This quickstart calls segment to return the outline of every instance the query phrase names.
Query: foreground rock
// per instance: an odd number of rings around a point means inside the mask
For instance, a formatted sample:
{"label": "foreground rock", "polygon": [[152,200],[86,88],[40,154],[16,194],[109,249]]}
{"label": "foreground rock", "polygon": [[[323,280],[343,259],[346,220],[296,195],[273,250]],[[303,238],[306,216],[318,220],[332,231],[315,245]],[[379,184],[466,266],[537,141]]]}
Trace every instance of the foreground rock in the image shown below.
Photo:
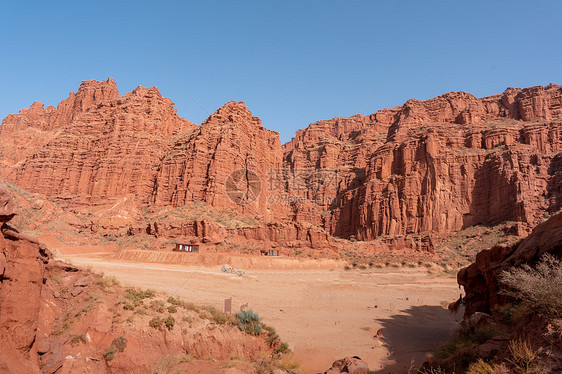
{"label": "foreground rock", "polygon": [[507,302],[508,298],[499,294],[500,288],[498,277],[500,273],[512,267],[517,267],[525,264],[533,266],[546,252],[562,259],[562,211],[536,227],[527,238],[513,246],[498,245],[488,250],[484,250],[477,255],[474,263],[460,271],[457,276],[458,284],[464,287],[466,294],[465,298],[466,306],[464,315],[468,317],[477,312],[491,313],[493,307]]}
{"label": "foreground rock", "polygon": [[[462,327],[444,347],[436,352],[435,358],[425,363],[423,369],[467,370],[470,366],[469,372],[495,372],[558,373],[562,371],[562,313],[560,301],[562,294],[560,286],[562,264],[556,264],[557,259],[562,259],[562,211],[537,226],[527,238],[512,246],[497,245],[478,254],[475,262],[458,273],[458,284],[464,287],[465,318]],[[505,272],[520,269],[517,277],[512,277],[512,282],[506,284]],[[460,300],[449,307],[455,310]],[[514,290],[522,291],[518,293],[505,293]],[[550,259],[544,259],[547,253]]]}
{"label": "foreground rock", "polygon": [[336,374],[340,373],[361,374],[368,374],[369,372],[368,365],[357,356],[348,357],[338,360],[333,363],[331,368],[324,372],[324,374]]}

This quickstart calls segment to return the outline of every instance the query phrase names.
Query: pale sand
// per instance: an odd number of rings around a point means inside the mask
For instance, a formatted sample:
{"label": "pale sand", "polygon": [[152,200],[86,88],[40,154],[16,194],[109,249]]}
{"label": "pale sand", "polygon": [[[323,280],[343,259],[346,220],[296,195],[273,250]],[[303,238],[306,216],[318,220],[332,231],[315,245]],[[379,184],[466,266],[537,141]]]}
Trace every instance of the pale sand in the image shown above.
{"label": "pale sand", "polygon": [[[429,276],[424,269],[387,269],[359,271],[329,270],[250,270],[242,277],[222,272],[220,266],[205,267],[156,263],[147,263],[117,260],[108,256],[85,253],[81,255],[64,251],[58,258],[115,276],[126,286],[136,286],[179,295],[185,300],[223,308],[225,298],[232,297],[234,312],[244,303],[259,314],[264,322],[275,327],[278,333],[290,346],[305,368],[313,374],[328,369],[335,359],[356,355],[366,361],[373,373],[407,373],[413,359],[413,367],[419,368],[427,353],[449,337],[461,319],[462,311],[455,316],[440,306],[443,301],[451,302],[460,296],[455,278],[437,278]],[[381,339],[373,337],[380,328],[382,335]]]}

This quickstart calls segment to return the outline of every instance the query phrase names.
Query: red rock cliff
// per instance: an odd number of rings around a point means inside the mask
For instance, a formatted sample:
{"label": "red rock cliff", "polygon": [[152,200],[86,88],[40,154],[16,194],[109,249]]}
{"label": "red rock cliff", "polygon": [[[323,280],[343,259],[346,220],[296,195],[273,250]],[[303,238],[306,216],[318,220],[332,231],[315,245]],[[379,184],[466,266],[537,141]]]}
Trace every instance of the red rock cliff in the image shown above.
{"label": "red rock cliff", "polygon": [[191,201],[203,201],[215,208],[232,210],[265,223],[288,221],[312,224],[338,237],[369,240],[382,235],[406,235],[424,233],[448,233],[476,224],[496,224],[507,220],[522,222],[531,227],[562,206],[562,87],[554,84],[523,89],[509,88],[502,94],[481,98],[462,92],[454,92],[423,101],[413,99],[396,108],[382,110],[370,115],[319,121],[298,132],[290,142],[281,147],[277,133],[266,129],[242,102],[228,102],[198,127],[176,115],[172,102],[162,97],[156,88],[139,88],[119,98],[113,80],[105,82],[87,81],[56,108],[34,107],[6,118],[0,128],[0,144],[14,150],[13,139],[23,139],[17,146],[19,156],[4,155],[0,164],[0,173],[19,186],[48,195],[83,196],[93,202],[133,195],[142,204],[180,207]]}
{"label": "red rock cliff", "polygon": [[410,100],[401,107],[378,112],[368,117],[357,116],[318,122],[298,132],[296,137],[284,146],[285,154],[284,163],[287,168],[326,168],[337,172],[336,182],[327,201],[336,201],[321,208],[329,210],[329,214],[315,219],[334,235],[345,237],[355,236],[367,240],[378,236],[430,232],[451,232],[476,224],[494,224],[509,220],[535,225],[546,212],[555,212],[561,205],[560,174],[560,152],[562,148],[562,86],[551,85],[520,89],[509,88],[502,94],[478,99],[464,92],[450,93],[427,101]]}
{"label": "red rock cliff", "polygon": [[[94,95],[75,102],[72,120],[64,125],[54,138],[13,168],[13,182],[31,191],[52,195],[85,195],[92,201],[131,194],[144,202],[148,201],[154,188],[154,182],[169,139],[173,136],[196,127],[192,123],[177,116],[173,103],[169,99],[163,98],[157,88],[139,87],[124,96],[99,102],[96,107],[84,112],[76,112],[76,107],[81,108],[94,98],[97,91],[93,91]],[[94,84],[86,81],[81,87]]]}

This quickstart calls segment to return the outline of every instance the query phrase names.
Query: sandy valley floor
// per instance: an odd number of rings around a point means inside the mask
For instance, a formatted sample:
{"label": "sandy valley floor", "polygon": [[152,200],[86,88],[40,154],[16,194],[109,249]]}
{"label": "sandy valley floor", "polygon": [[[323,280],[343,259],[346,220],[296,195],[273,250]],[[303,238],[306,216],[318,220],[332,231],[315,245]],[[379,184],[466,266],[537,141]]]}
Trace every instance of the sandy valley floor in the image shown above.
{"label": "sandy valley floor", "polygon": [[461,314],[454,316],[441,306],[443,301],[450,302],[459,297],[459,291],[454,278],[432,277],[423,269],[387,269],[358,271],[330,270],[250,270],[243,276],[223,273],[220,266],[205,267],[115,260],[111,256],[98,253],[64,253],[57,257],[78,265],[90,266],[93,270],[116,276],[124,285],[155,289],[169,294],[174,293],[189,301],[213,305],[222,309],[225,298],[232,297],[234,312],[244,304],[258,313],[265,323],[274,326],[281,337],[286,341],[307,370],[314,373],[327,369],[335,359],[356,355],[367,361],[374,373],[406,373],[411,366],[419,367],[428,351],[441,341],[447,338],[460,320]]}

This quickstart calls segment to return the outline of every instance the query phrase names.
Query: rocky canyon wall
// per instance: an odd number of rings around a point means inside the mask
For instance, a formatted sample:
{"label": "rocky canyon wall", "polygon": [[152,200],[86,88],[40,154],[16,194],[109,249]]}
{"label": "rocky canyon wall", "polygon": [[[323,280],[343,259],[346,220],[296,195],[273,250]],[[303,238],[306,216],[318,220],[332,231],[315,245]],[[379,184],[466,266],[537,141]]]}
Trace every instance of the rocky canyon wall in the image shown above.
{"label": "rocky canyon wall", "polygon": [[277,133],[266,129],[242,102],[228,102],[198,126],[178,116],[171,101],[161,96],[157,88],[140,87],[120,97],[113,79],[101,82],[86,81],[55,109],[38,103],[4,119],[0,128],[0,143],[4,150],[0,164],[0,175],[22,188],[60,199],[79,199],[95,204],[129,196],[145,207],[180,207],[195,201],[250,217],[264,225],[279,222],[306,223],[337,237],[371,240],[377,237],[426,233],[449,233],[477,224],[492,225],[505,221],[523,222],[531,227],[562,206],[562,86],[552,84],[545,87],[509,88],[502,94],[481,98],[462,92],[454,92],[424,101],[411,99],[403,105],[366,116],[341,117],[317,122],[298,132],[290,142],[281,145]]}

